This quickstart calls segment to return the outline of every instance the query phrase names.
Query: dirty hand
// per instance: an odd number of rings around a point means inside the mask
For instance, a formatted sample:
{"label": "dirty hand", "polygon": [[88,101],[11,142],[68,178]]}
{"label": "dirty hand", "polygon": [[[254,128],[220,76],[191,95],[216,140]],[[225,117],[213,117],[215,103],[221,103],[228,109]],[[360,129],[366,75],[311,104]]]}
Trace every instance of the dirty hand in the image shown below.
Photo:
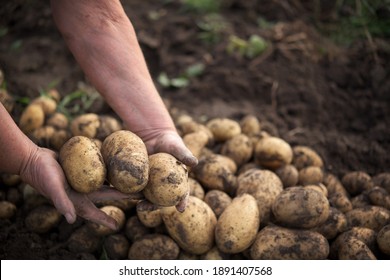
{"label": "dirty hand", "polygon": [[114,229],[118,228],[115,220],[97,208],[94,204],[95,201],[98,201],[114,199],[129,198],[129,195],[123,194],[110,188],[105,188],[90,194],[81,194],[71,189],[67,183],[65,176],[61,167],[57,161],[55,152],[44,148],[36,148],[29,156],[21,171],[20,176],[24,181],[32,186],[40,193],[47,198],[51,200],[58,211],[65,216],[66,220],[70,223],[74,223],[76,219],[76,214],[85,219],[108,227]]}

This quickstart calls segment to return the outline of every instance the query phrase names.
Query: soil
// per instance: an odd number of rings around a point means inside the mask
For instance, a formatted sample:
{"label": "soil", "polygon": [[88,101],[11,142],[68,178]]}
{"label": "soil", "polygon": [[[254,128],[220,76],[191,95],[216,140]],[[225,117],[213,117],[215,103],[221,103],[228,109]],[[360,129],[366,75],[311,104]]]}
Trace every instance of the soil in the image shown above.
{"label": "soil", "polygon": [[[294,5],[297,1],[271,1],[261,5],[256,1],[230,1],[230,5],[223,8],[220,14],[228,21],[228,27],[221,33],[219,42],[208,44],[199,38],[201,15],[183,10],[178,1],[121,1],[135,28],[148,65],[162,96],[174,107],[200,120],[216,117],[228,117],[238,119],[247,114],[253,114],[261,120],[264,128],[294,145],[307,145],[317,151],[324,160],[326,170],[340,177],[350,171],[364,171],[372,176],[390,170],[390,93],[390,39],[358,40],[349,47],[338,46],[323,36],[315,27],[312,20],[313,13],[310,4]],[[14,96],[34,97],[51,83],[56,82],[56,87],[63,96],[75,90],[79,81],[85,81],[84,75],[68,50],[53,23],[48,1],[9,1],[0,8],[0,27],[7,27],[7,32],[0,40],[0,67],[5,75],[9,92]],[[30,233],[23,225],[23,213],[19,212],[13,220],[0,220],[0,259],[74,259],[100,257],[86,254],[76,254],[68,251],[64,245],[67,235],[54,232],[42,235]],[[260,35],[269,42],[269,47],[261,56],[251,59],[226,52],[226,45],[231,34],[247,39],[252,34]],[[163,88],[157,81],[158,75],[164,71],[170,77],[180,76],[187,68],[196,63],[202,63],[205,67],[203,74],[191,78],[189,86],[178,88]],[[259,14],[274,25],[260,28],[258,22]],[[325,7],[320,17],[323,22],[330,20]],[[68,233],[71,227],[62,221],[61,227]]]}

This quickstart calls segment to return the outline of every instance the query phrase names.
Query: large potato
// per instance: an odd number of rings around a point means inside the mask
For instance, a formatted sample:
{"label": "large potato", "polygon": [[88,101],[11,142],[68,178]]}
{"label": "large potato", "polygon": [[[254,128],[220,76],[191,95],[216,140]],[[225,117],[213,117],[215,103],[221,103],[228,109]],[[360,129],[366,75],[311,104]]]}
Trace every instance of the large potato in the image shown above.
{"label": "large potato", "polygon": [[218,249],[222,252],[230,254],[240,253],[247,249],[254,241],[260,225],[260,217],[257,202],[253,196],[244,193],[240,196],[233,199],[231,203],[227,206],[218,219],[215,231],[215,238]]}
{"label": "large potato", "polygon": [[259,208],[260,214],[260,219],[263,224],[267,224],[270,219],[271,210],[271,206],[276,197],[283,191],[283,187],[282,183],[277,175],[269,170],[250,169],[238,176],[238,183],[237,196],[246,193],[251,194],[256,200]]}
{"label": "large potato", "polygon": [[160,234],[149,234],[135,241],[131,246],[128,253],[128,259],[135,260],[172,260],[177,259],[180,251],[179,247],[174,240],[173,240],[168,236]]}
{"label": "large potato", "polygon": [[254,243],[250,248],[250,255],[252,259],[267,260],[316,260],[327,259],[329,252],[329,244],[326,238],[317,232],[306,230],[299,230],[289,229],[281,227],[269,225],[262,229],[257,235]]}
{"label": "large potato", "polygon": [[365,172],[359,171],[354,171],[346,174],[342,177],[341,182],[350,195],[354,196],[371,189],[374,187],[371,176]]}
{"label": "large potato", "polygon": [[286,164],[290,164],[292,160],[293,156],[293,152],[291,146],[287,142],[280,138],[276,137],[266,137],[259,140],[256,144],[254,152],[255,160],[258,165],[275,170]]}
{"label": "large potato", "polygon": [[83,136],[74,136],[65,143],[61,148],[59,155],[59,160],[69,183],[76,191],[83,193],[88,193],[97,190],[104,183],[106,176],[106,167],[99,149],[93,142],[91,139]]}
{"label": "large potato", "polygon": [[149,156],[149,179],[147,184],[143,190],[143,193],[146,199],[156,205],[165,207],[170,206],[175,206],[189,194],[188,173],[186,166],[171,155],[166,153],[158,153]]}
{"label": "large potato", "polygon": [[187,207],[183,213],[178,212],[175,207],[165,207],[160,210],[163,221],[169,234],[177,243],[182,249],[190,253],[197,254],[202,254],[210,250],[214,244],[214,233],[217,221],[215,214],[209,206],[203,201],[195,197],[191,196],[189,198]]}
{"label": "large potato", "polygon": [[107,167],[107,179],[115,188],[124,193],[135,193],[141,191],[147,185],[149,174],[149,161],[146,147],[142,140],[135,134],[129,131],[121,130],[113,133],[104,140],[102,147],[102,154]]}

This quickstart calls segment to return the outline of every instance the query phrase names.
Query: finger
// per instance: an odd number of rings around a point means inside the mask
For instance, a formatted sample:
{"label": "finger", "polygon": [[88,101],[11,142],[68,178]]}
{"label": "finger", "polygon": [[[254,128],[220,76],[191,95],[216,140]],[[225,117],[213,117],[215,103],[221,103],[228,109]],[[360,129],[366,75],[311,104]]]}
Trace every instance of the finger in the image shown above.
{"label": "finger", "polygon": [[187,194],[176,206],[177,211],[181,212],[182,213],[184,212],[187,206],[189,198],[189,193],[187,193]]}
{"label": "finger", "polygon": [[109,186],[104,185],[102,188],[97,191],[88,194],[89,199],[94,202],[100,202],[110,200],[118,200],[123,199],[136,200],[140,200],[144,198],[142,192],[130,194],[123,193]]}

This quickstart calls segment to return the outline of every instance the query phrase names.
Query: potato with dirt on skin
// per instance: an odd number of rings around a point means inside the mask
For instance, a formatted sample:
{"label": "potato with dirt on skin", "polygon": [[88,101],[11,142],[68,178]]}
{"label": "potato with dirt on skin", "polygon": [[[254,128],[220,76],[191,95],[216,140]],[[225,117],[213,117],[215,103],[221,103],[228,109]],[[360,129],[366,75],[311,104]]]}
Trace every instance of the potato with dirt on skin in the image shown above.
{"label": "potato with dirt on skin", "polygon": [[390,224],[389,224],[385,226],[378,232],[376,240],[380,251],[385,254],[389,256],[390,256]]}
{"label": "potato with dirt on skin", "polygon": [[334,238],[341,233],[346,231],[348,228],[347,220],[345,214],[336,208],[332,207],[330,207],[328,219],[323,223],[316,227],[310,229],[313,231],[319,232],[321,234],[327,239],[330,240]]}
{"label": "potato with dirt on skin", "polygon": [[335,193],[328,197],[330,205],[338,209],[344,213],[346,213],[352,210],[353,208],[352,202],[351,201],[348,196],[342,193]]}
{"label": "potato with dirt on skin", "polygon": [[375,260],[377,259],[374,254],[366,244],[362,241],[356,238],[350,238],[344,241],[340,246],[338,253],[338,259],[343,260]]}
{"label": "potato with dirt on skin", "polygon": [[15,204],[8,201],[0,201],[0,219],[10,219],[14,217],[17,211],[17,208]]}
{"label": "potato with dirt on skin", "polygon": [[299,170],[306,167],[311,166],[316,166],[322,168],[324,165],[323,161],[320,155],[310,147],[301,145],[297,145],[292,148],[293,153],[293,157],[292,164]]}
{"label": "potato with dirt on skin", "polygon": [[284,188],[290,187],[292,186],[296,186],[298,182],[298,171],[294,165],[290,164],[285,164],[287,165],[284,165],[275,170],[276,175],[280,178],[283,184]]}
{"label": "potato with dirt on skin", "polygon": [[371,176],[365,172],[359,171],[354,171],[346,174],[342,177],[341,182],[345,188],[351,196],[354,196],[369,190],[373,188],[374,186]]}
{"label": "potato with dirt on skin", "polygon": [[221,154],[226,156],[230,158],[235,162],[237,166],[241,166],[250,160],[252,156],[253,152],[253,147],[252,143],[249,138],[249,137],[244,134],[238,134],[225,142],[221,150]]}
{"label": "potato with dirt on skin", "polygon": [[328,219],[330,206],[328,200],[322,192],[315,190],[302,187],[289,187],[291,188],[284,189],[275,199],[272,205],[272,212],[275,218],[275,222],[283,226],[295,228],[309,229],[320,225]]}
{"label": "potato with dirt on skin", "polygon": [[93,113],[87,113],[78,116],[72,120],[70,124],[70,129],[73,137],[74,136],[84,136],[90,138],[95,138],[100,124],[99,116],[97,114]]}
{"label": "potato with dirt on skin", "polygon": [[188,171],[185,165],[179,161],[173,156],[167,153],[157,153],[149,156],[149,179],[147,184],[143,190],[143,193],[146,199],[155,205],[165,207],[178,205],[185,197],[189,195],[188,175]]}
{"label": "potato with dirt on skin", "polygon": [[380,206],[390,210],[390,194],[384,188],[377,186],[374,187],[368,191],[367,191],[366,195],[369,201],[372,205]]}
{"label": "potato with dirt on skin", "polygon": [[324,176],[323,172],[321,168],[316,166],[308,166],[299,170],[298,177],[298,184],[303,185],[318,184],[323,182],[323,178]]}
{"label": "potato with dirt on skin", "polygon": [[232,198],[226,193],[222,191],[218,190],[211,190],[206,193],[204,200],[211,208],[214,212],[217,218],[219,217],[228,205],[232,202]]}
{"label": "potato with dirt on skin", "polygon": [[201,255],[200,254],[200,259],[203,260],[228,260],[229,258],[229,254],[224,253],[219,250],[217,246],[212,247],[210,250],[205,253]]}
{"label": "potato with dirt on skin", "polygon": [[58,130],[56,130],[52,136],[51,135],[49,146],[50,144],[50,147],[57,151],[59,151],[64,144],[71,138],[71,135],[69,131],[62,129]]}
{"label": "potato with dirt on skin", "polygon": [[102,239],[103,238],[92,233],[90,229],[87,225],[83,225],[75,230],[68,239],[67,242],[67,247],[71,252],[76,253],[93,253],[100,249]]}
{"label": "potato with dirt on skin", "polygon": [[240,124],[236,121],[232,119],[226,118],[213,118],[206,123],[206,127],[211,131],[216,142],[224,142],[241,133],[241,129]]}
{"label": "potato with dirt on skin", "polygon": [[153,228],[157,227],[162,224],[162,220],[161,216],[160,209],[158,209],[150,211],[139,211],[138,207],[136,210],[137,216],[142,224],[147,227],[149,228]]}
{"label": "potato with dirt on skin", "polygon": [[240,123],[242,133],[247,135],[249,136],[254,135],[260,133],[261,129],[261,125],[257,117],[253,115],[246,115],[240,120],[239,125]]}
{"label": "potato with dirt on skin", "polygon": [[115,220],[117,224],[117,229],[115,230],[103,225],[92,222],[89,222],[88,225],[91,230],[92,233],[98,236],[105,236],[116,233],[117,232],[121,230],[125,224],[126,220],[126,217],[124,211],[119,208],[115,206],[109,205],[100,208],[101,212],[102,211]]}
{"label": "potato with dirt on skin", "polygon": [[136,215],[129,217],[126,222],[124,231],[126,236],[131,242],[135,242],[137,240],[141,238],[145,235],[152,233],[151,228],[146,227],[140,220],[137,215]]}
{"label": "potato with dirt on skin", "polygon": [[256,200],[259,208],[260,214],[260,218],[261,222],[265,225],[269,222],[271,213],[271,208],[272,204],[277,196],[283,191],[283,187],[282,183],[279,178],[276,174],[268,170],[250,169],[238,176],[238,186],[236,194],[237,196],[242,194],[247,193],[253,196]]}
{"label": "potato with dirt on skin", "polygon": [[68,118],[63,114],[59,112],[57,112],[52,115],[46,120],[46,125],[52,126],[53,127],[58,130],[63,129],[68,129],[69,123]]}
{"label": "potato with dirt on skin", "polygon": [[205,202],[195,197],[191,196],[190,195],[186,209],[183,213],[178,212],[174,206],[161,208],[161,215],[165,226],[171,238],[176,241],[181,248],[190,253],[197,254],[202,254],[211,249],[214,245],[214,234],[217,221],[216,217],[213,211]]}
{"label": "potato with dirt on skin", "polygon": [[29,104],[23,111],[19,120],[19,126],[22,131],[27,134],[40,127],[43,126],[45,120],[45,116],[44,112],[42,108],[43,107],[38,104]]}
{"label": "potato with dirt on skin", "polygon": [[347,212],[346,215],[348,222],[349,227],[364,227],[372,229],[378,231],[384,226],[390,223],[390,211],[385,208],[378,206],[374,206],[370,205],[365,207],[357,208],[353,209]]}
{"label": "potato with dirt on skin", "polygon": [[227,206],[218,219],[215,231],[215,239],[217,247],[221,252],[229,254],[234,254],[242,252],[248,248],[254,241],[260,226],[260,214],[256,199],[250,195],[245,193],[234,198],[231,203]]}
{"label": "potato with dirt on skin", "polygon": [[99,120],[99,126],[97,129],[95,137],[100,140],[103,141],[108,136],[114,132],[122,129],[122,126],[120,122],[115,118],[111,116],[107,115],[100,115],[98,116]]}
{"label": "potato with dirt on skin", "polygon": [[45,233],[53,229],[57,226],[61,219],[61,214],[53,206],[49,205],[42,205],[29,212],[25,219],[25,224],[27,229],[33,232],[38,233]]}
{"label": "potato with dirt on skin", "polygon": [[127,258],[130,245],[130,244],[125,235],[121,234],[115,234],[107,236],[104,240],[103,245],[103,247],[105,252],[106,252],[108,259],[112,260],[116,260],[125,259]]}
{"label": "potato with dirt on skin", "polygon": [[54,114],[57,108],[57,102],[48,96],[41,96],[32,100],[30,104],[36,104],[41,106],[45,115],[46,116],[50,116],[48,115]]}
{"label": "potato with dirt on skin", "polygon": [[292,148],[289,143],[282,139],[277,137],[266,137],[259,140],[256,144],[254,150],[254,154],[255,162],[259,165],[270,169],[275,170],[286,164],[290,164],[292,160],[293,156]]}
{"label": "potato with dirt on skin", "polygon": [[259,231],[254,242],[250,248],[250,255],[252,259],[257,260],[322,260],[327,258],[329,253],[329,244],[326,238],[319,233],[309,230],[290,229],[273,225],[269,225]]}
{"label": "potato with dirt on skin", "polygon": [[328,191],[326,187],[326,186],[321,183],[317,183],[319,184],[311,184],[303,186],[303,187],[307,189],[311,189],[316,190],[320,192],[326,197],[328,197]]}
{"label": "potato with dirt on skin", "polygon": [[203,200],[205,196],[205,192],[202,186],[196,179],[190,177],[189,176],[188,181],[190,192],[189,194],[193,196],[197,197],[202,200]]}
{"label": "potato with dirt on skin", "polygon": [[160,234],[150,234],[144,236],[133,243],[130,247],[128,253],[128,259],[133,260],[172,260],[177,259],[180,251],[179,247],[173,239],[168,236]]}
{"label": "potato with dirt on skin", "polygon": [[104,161],[107,167],[107,179],[115,188],[124,193],[136,193],[142,191],[148,182],[149,174],[149,159],[146,147],[142,139],[132,132],[125,130],[121,130],[113,133],[104,140],[101,150]]}
{"label": "potato with dirt on skin", "polygon": [[382,172],[384,173],[380,173],[372,177],[372,180],[375,186],[379,186],[385,189],[386,189],[386,191],[390,193],[390,172]]}
{"label": "potato with dirt on skin", "polygon": [[54,127],[46,125],[43,126],[38,128],[33,131],[29,134],[29,138],[35,143],[39,146],[44,147],[50,147],[51,138],[52,138],[56,131]]}
{"label": "potato with dirt on skin", "polygon": [[329,197],[335,194],[341,194],[346,196],[350,196],[349,195],[347,191],[342,184],[338,177],[333,174],[329,173],[325,173],[324,176],[323,182],[326,187],[327,188]]}
{"label": "potato with dirt on skin", "polygon": [[199,158],[203,149],[207,144],[209,140],[209,136],[203,131],[197,131],[199,132],[194,132],[187,134],[183,136],[183,141],[185,145],[191,152],[196,158]]}
{"label": "potato with dirt on skin", "polygon": [[59,161],[63,169],[67,179],[72,188],[81,193],[89,193],[97,190],[102,186],[106,178],[106,167],[101,152],[91,139],[83,136],[74,136],[67,141],[61,148],[59,155]]}

